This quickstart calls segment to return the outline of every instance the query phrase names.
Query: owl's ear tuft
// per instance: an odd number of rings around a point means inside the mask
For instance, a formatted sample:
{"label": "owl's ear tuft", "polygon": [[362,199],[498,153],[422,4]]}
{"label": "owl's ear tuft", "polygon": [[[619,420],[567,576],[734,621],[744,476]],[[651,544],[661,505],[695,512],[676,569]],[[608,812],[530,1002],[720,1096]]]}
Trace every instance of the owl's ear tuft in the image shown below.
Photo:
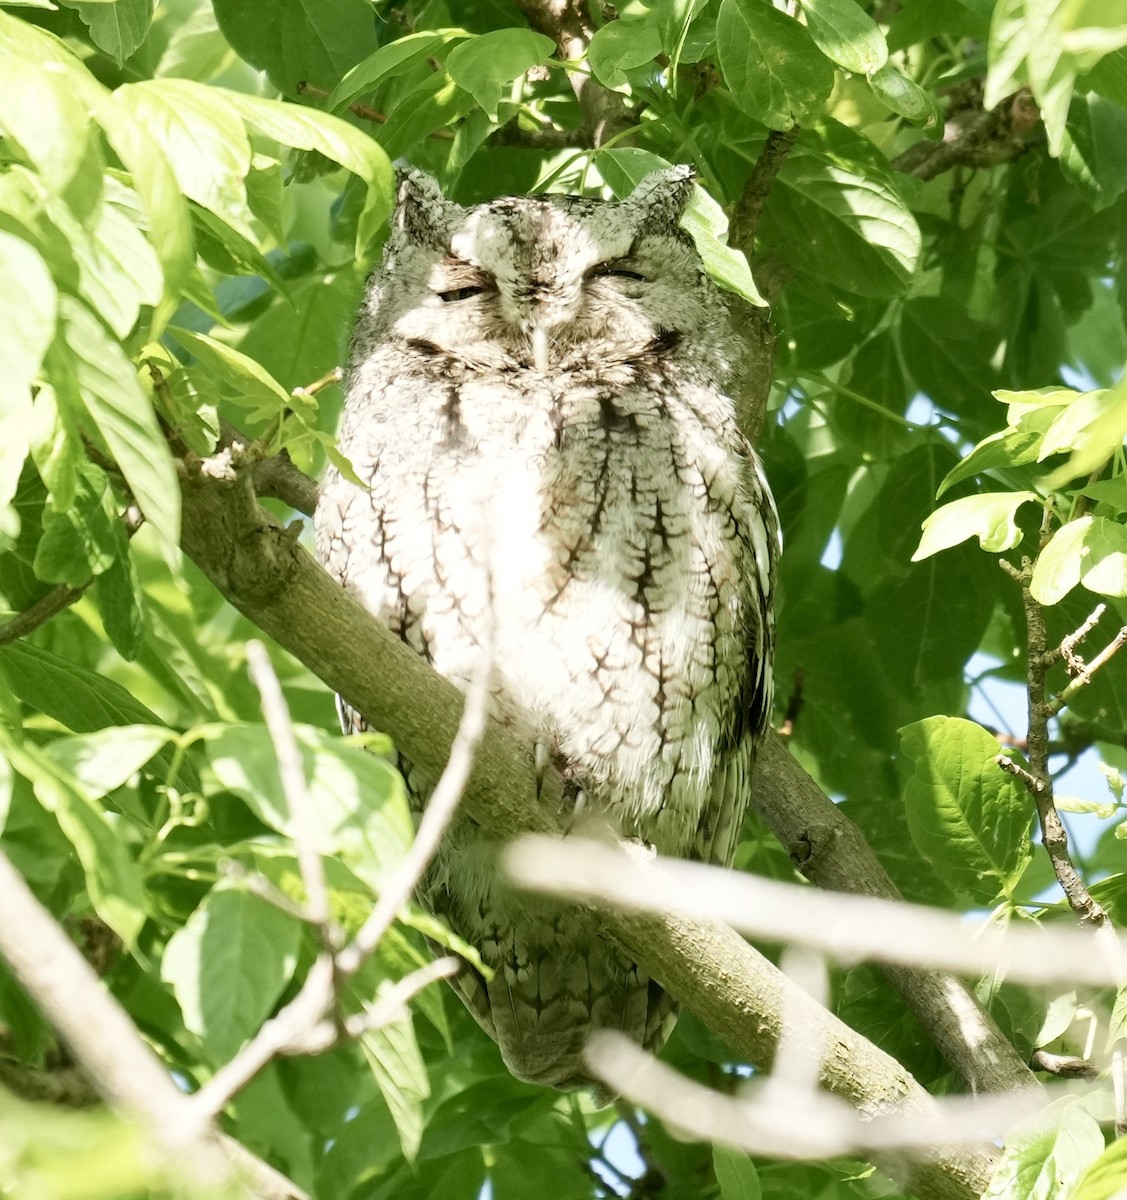
{"label": "owl's ear tuft", "polygon": [[636,212],[639,225],[672,227],[678,224],[693,194],[695,173],[690,165],[675,165],[652,173],[642,179],[624,205]]}
{"label": "owl's ear tuft", "polygon": [[396,169],[396,204],[392,219],[392,228],[402,232],[407,241],[440,248],[445,245],[453,220],[463,212],[460,206],[446,199],[436,179],[428,173],[413,167]]}

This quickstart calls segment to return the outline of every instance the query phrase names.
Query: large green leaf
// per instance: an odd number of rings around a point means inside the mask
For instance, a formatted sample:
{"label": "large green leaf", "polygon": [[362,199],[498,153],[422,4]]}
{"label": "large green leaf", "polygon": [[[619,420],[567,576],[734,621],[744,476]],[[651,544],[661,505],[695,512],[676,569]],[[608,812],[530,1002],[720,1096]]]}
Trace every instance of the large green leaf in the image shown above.
{"label": "large green leaf", "polygon": [[274,86],[286,96],[295,96],[298,84],[306,81],[324,89],[331,89],[350,68],[376,48],[377,17],[370,4],[362,0],[273,0],[267,5],[246,4],[243,0],[213,0],[214,11],[223,35],[243,59],[267,73]]}
{"label": "large green leaf", "polygon": [[390,212],[393,186],[393,173],[388,155],[374,140],[340,118],[312,109],[223,89],[222,95],[254,131],[298,149],[318,151],[362,179],[367,185],[367,196],[358,227],[358,250],[370,240]]}
{"label": "large green leaf", "polygon": [[135,368],[118,345],[84,306],[64,296],[60,304],[60,331],[62,338],[51,351],[54,368],[72,379],[76,399],[113,456],[147,521],[154,527],[169,552],[178,545],[180,526],[180,492],[172,457],[149,400],[140,386]]}
{"label": "large green leaf", "polygon": [[28,452],[32,405],[30,387],[38,372],[44,354],[54,335],[57,303],[56,289],[46,265],[33,247],[21,239],[0,231],[0,362],[4,363],[0,375],[0,509],[7,505],[15,494],[23,462]]}
{"label": "large green leaf", "polygon": [[128,85],[118,90],[117,95],[164,152],[185,195],[239,227],[244,227],[248,216],[246,182],[251,166],[251,150],[241,117],[220,89],[200,86],[188,80],[164,79]]}
{"label": "large green leaf", "polygon": [[91,903],[100,917],[128,945],[132,946],[145,920],[145,901],[140,872],[118,831],[111,823],[104,809],[75,778],[30,743],[20,744],[0,725],[0,749],[14,769],[30,781],[40,803],[53,814],[81,862]]}
{"label": "large green leaf", "polygon": [[[298,727],[299,739],[315,824],[312,834],[317,849],[324,855],[338,857],[377,890],[389,871],[395,868],[412,839],[413,829],[400,776],[385,760],[314,728]],[[299,823],[290,811],[278,775],[273,746],[263,726],[231,725],[216,731],[207,741],[208,760],[223,786],[241,796],[264,823],[296,839],[300,832]]]}
{"label": "large green leaf", "polygon": [[153,16],[154,0],[113,0],[112,4],[105,0],[61,0],[67,7],[75,9],[89,30],[92,42],[120,64],[133,55],[145,41]]}
{"label": "large green leaf", "polygon": [[449,52],[446,59],[446,69],[453,80],[472,95],[486,113],[494,118],[505,87],[534,66],[546,62],[556,49],[552,39],[527,29],[513,28],[493,31],[460,43]]}
{"label": "large green leaf", "polygon": [[1076,1196],[1073,1188],[1085,1170],[1098,1159],[1104,1149],[1104,1138],[1097,1121],[1076,1097],[1058,1101],[1047,1110],[1008,1133],[1002,1159],[985,1193],[984,1200],[1037,1200],[1041,1197]]}
{"label": "large green leaf", "polygon": [[913,556],[915,562],[973,537],[978,537],[982,549],[994,553],[1013,548],[1019,544],[1023,535],[1014,518],[1017,509],[1024,503],[1038,500],[1037,493],[1026,491],[1009,493],[986,493],[956,500],[942,506],[925,519],[920,544]]}
{"label": "large green leaf", "polygon": [[829,59],[846,70],[856,74],[871,75],[884,66],[887,60],[888,50],[884,37],[874,20],[853,0],[801,0],[801,6],[806,16],[811,36],[818,47]]}
{"label": "large green leaf", "polygon": [[717,26],[717,51],[724,78],[737,104],[745,113],[773,129],[785,130],[795,123],[806,123],[819,114],[833,87],[833,68],[815,45],[809,33],[798,22],[762,0],[721,0]]}
{"label": "large green leaf", "polygon": [[[765,212],[763,229],[791,265],[813,277],[860,296],[882,297],[900,295],[916,267],[921,249],[921,235],[914,217],[886,175],[867,161],[868,153],[852,133],[828,124],[824,132],[797,143],[783,166]],[[867,156],[851,159],[852,154]]]}
{"label": "large green leaf", "polygon": [[294,972],[301,935],[301,923],[268,902],[245,891],[221,884],[212,890],[188,920],[169,940],[161,967],[162,978],[172,986],[188,1029],[200,1036],[209,1059],[216,1064],[226,1061],[259,1029]]}
{"label": "large green leaf", "polygon": [[1034,810],[1024,786],[997,766],[998,741],[978,724],[963,719],[937,716],[906,726],[900,730],[902,751],[915,768],[906,785],[904,797],[912,839],[916,847],[954,886],[978,905],[991,906],[1000,896],[1009,895],[1030,861],[1030,830]]}
{"label": "large green leaf", "polygon": [[761,0],[721,0],[717,29],[717,49],[724,78],[739,108],[773,130],[786,130],[796,123],[804,124],[819,114],[833,87],[833,70],[808,33],[796,20]]}

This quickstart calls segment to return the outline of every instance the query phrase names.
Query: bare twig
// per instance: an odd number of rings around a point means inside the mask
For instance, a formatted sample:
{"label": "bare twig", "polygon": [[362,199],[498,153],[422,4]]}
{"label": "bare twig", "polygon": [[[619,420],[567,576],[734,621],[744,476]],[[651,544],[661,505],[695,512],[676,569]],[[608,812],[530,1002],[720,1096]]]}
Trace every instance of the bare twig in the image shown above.
{"label": "bare twig", "polygon": [[[366,105],[351,102],[348,106],[349,110],[362,119],[379,124],[385,123],[388,118],[385,114]],[[306,81],[299,81],[296,86],[297,93],[311,96],[320,99],[328,99],[331,93]],[[441,129],[430,132],[427,136],[435,140],[453,141],[455,136],[450,130]]]}
{"label": "bare twig", "polygon": [[[141,1038],[132,1021],[50,914],[42,907],[6,856],[0,851],[0,951],[25,990],[70,1049],[96,1089],[115,1111],[139,1125],[149,1140],[189,1178],[212,1184],[232,1177],[231,1153]],[[257,1196],[286,1200],[305,1199],[305,1194],[240,1147],[239,1166],[253,1182]]]}
{"label": "bare twig", "polygon": [[[1047,700],[1046,683],[1047,664],[1051,659],[1042,607],[1029,590],[1033,567],[1031,560],[1025,556],[1019,569],[1002,558],[999,565],[1020,585],[1027,626],[1026,671],[1028,723],[1027,736],[1029,769],[1003,755],[996,760],[1001,768],[1022,781],[1033,799],[1038,815],[1044,847],[1049,856],[1057,879],[1071,908],[1081,922],[1098,930],[1108,924],[1106,912],[1091,895],[1070,857],[1067,833],[1053,799],[1053,787],[1049,769],[1049,744],[1048,723],[1055,710]],[[1042,524],[1042,545],[1048,536],[1050,512],[1046,509]]]}
{"label": "bare twig", "polygon": [[434,855],[463,795],[473,764],[475,752],[486,728],[488,690],[493,661],[493,635],[490,627],[465,698],[462,715],[446,766],[427,803],[411,848],[387,881],[375,906],[350,946],[345,948],[338,957],[338,968],[344,976],[354,974],[388,929],[416,886]]}
{"label": "bare twig", "polygon": [[429,985],[441,979],[448,978],[458,973],[462,966],[461,961],[453,956],[444,956],[424,965],[392,984],[366,1011],[346,1018],[344,1022],[345,1030],[350,1037],[357,1038],[368,1032],[384,1027],[397,1017],[410,1000]]}
{"label": "bare twig", "polygon": [[1100,603],[1083,623],[1072,633],[1064,637],[1056,650],[1048,650],[1046,657],[1046,665],[1051,666],[1062,658],[1070,675],[1077,675],[1084,667],[1084,660],[1074,652],[1076,648],[1096,626],[1106,612],[1106,604]]}
{"label": "bare twig", "polygon": [[1103,985],[1127,982],[1127,937],[1102,941],[1096,954],[1089,934],[1066,926],[1021,924],[969,926],[960,914],[905,902],[838,894],[676,859],[639,859],[608,843],[571,837],[561,840],[539,837],[522,839],[506,850],[503,862],[516,881],[529,889],[647,912],[677,913],[686,917],[726,921],[747,935],[803,944],[847,963],[862,960],[943,968],[959,974],[996,974],[1014,981],[1037,984],[1067,981]]}
{"label": "bare twig", "polygon": [[304,767],[286,701],[264,645],[255,639],[245,645],[249,672],[259,692],[265,724],[274,749],[283,793],[295,826],[295,844],[299,868],[306,891],[308,919],[318,927],[323,948],[331,952],[336,949],[336,935],[330,924],[330,902],[323,862],[317,848],[317,827],[306,783]]}
{"label": "bare twig", "polygon": [[1098,1067],[1088,1059],[1081,1056],[1056,1054],[1039,1048],[1031,1056],[1030,1065],[1034,1070],[1041,1071],[1064,1078],[1096,1079],[1100,1073]]}
{"label": "bare twig", "polygon": [[0,626],[0,645],[8,644],[25,636],[80,599],[94,582],[93,578],[76,588],[63,584],[57,585],[30,606]]}
{"label": "bare twig", "polygon": [[891,162],[894,168],[927,181],[957,166],[986,167],[1013,160],[1025,153],[1038,134],[1040,126],[1040,113],[1028,89],[1022,89],[990,111],[981,109],[982,91],[980,80],[970,82],[951,91],[943,138],[941,142],[919,141]]}
{"label": "bare twig", "polygon": [[788,1087],[773,1078],[747,1096],[727,1097],[678,1073],[619,1033],[601,1029],[592,1036],[584,1059],[592,1072],[617,1092],[657,1115],[670,1126],[699,1139],[732,1145],[750,1154],[801,1160],[832,1158],[859,1151],[933,1150],[940,1145],[980,1146],[987,1138],[1001,1136],[1015,1121],[1027,1117],[1045,1102],[1026,1093],[980,1099],[961,1097],[939,1100],[929,1097],[884,1113],[861,1116],[837,1098],[803,1087]]}
{"label": "bare twig", "polygon": [[1060,693],[1046,705],[1049,715],[1056,715],[1069,704],[1077,692],[1089,683],[1097,671],[1101,669],[1127,642],[1127,625],[1120,628],[1115,638],[1090,662],[1085,664],[1082,660],[1076,659],[1070,648],[1065,651],[1064,646],[1068,639],[1062,642],[1062,652],[1066,658],[1079,663],[1078,673]]}

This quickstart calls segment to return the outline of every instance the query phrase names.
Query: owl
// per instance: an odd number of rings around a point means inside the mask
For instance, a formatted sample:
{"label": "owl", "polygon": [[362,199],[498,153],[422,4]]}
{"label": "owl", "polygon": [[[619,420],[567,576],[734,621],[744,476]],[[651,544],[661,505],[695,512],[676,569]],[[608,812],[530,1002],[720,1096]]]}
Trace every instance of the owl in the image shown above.
{"label": "owl", "polygon": [[[438,671],[465,690],[487,644],[491,654],[490,712],[559,768],[588,821],[664,854],[728,865],[740,833],[756,746],[768,726],[772,695],[773,589],[779,543],[777,516],[760,463],[738,429],[726,387],[736,367],[738,344],[728,306],[679,223],[694,187],[688,167],[651,174],[622,202],[558,196],[508,197],[466,208],[446,199],[433,179],[413,169],[402,173],[385,256],[370,281],[353,336],[339,444],[363,486],[330,468],[322,484],[314,523],[319,559],[345,588]],[[588,910],[516,891],[499,870],[496,841],[465,813],[456,818],[419,888],[418,900],[479,951],[490,978],[468,964],[453,984],[518,1078],[563,1089],[588,1084],[581,1054],[593,1028],[619,1029],[645,1047],[660,1049],[675,1019],[675,1003],[603,931]],[[435,781],[404,762],[410,795],[420,809]]]}

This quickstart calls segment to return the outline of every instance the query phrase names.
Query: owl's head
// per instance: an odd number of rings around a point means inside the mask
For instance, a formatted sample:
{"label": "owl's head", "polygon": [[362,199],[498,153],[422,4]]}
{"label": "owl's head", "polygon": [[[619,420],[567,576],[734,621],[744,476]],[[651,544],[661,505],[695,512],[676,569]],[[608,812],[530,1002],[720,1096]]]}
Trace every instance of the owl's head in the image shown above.
{"label": "owl's head", "polygon": [[429,357],[455,360],[467,369],[552,371],[584,369],[661,355],[701,354],[721,336],[724,308],[691,240],[678,226],[693,189],[691,168],[676,166],[648,176],[624,202],[558,196],[505,197],[467,208],[445,199],[433,178],[412,168],[399,174],[397,203],[383,262],[373,277],[358,331],[356,351],[364,358],[376,344],[393,340]]}

